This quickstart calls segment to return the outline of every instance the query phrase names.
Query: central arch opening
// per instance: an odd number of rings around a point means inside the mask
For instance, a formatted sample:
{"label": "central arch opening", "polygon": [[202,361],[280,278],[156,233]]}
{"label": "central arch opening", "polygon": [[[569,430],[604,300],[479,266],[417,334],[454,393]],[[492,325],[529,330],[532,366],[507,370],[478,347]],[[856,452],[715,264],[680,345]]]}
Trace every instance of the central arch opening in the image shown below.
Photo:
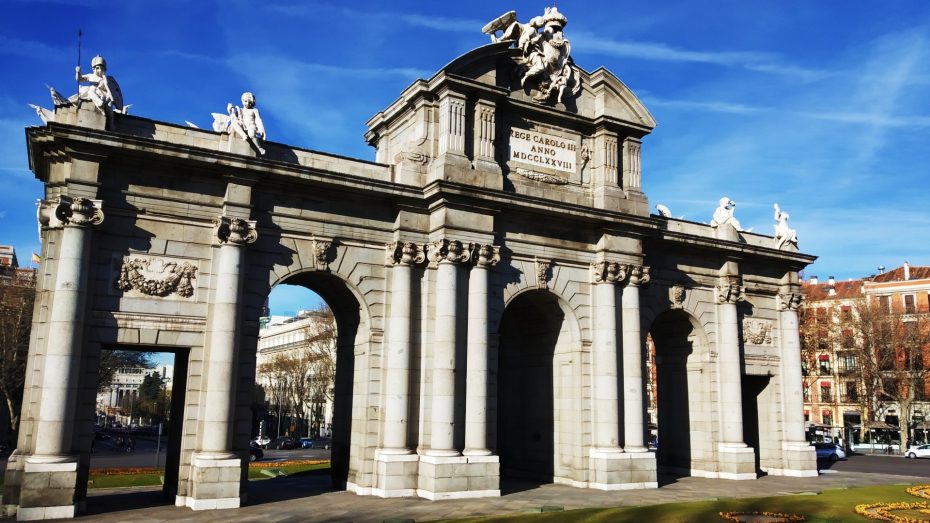
{"label": "central arch opening", "polygon": [[[309,271],[292,275],[277,284],[269,298],[268,318],[281,322],[279,315],[291,317],[282,321],[306,326],[299,332],[284,332],[280,340],[260,337],[259,362],[256,378],[265,389],[266,412],[261,421],[254,420],[253,434],[266,435],[271,454],[276,455],[293,447],[307,451],[322,451],[329,454],[331,461],[331,489],[344,490],[350,474],[351,425],[356,345],[366,340],[360,303],[344,281],[328,273],[317,271]],[[308,360],[306,365],[291,365],[307,376],[285,376],[289,369],[287,363]],[[307,385],[300,390],[294,387],[295,379],[306,379]],[[331,320],[315,317],[332,313]],[[301,393],[300,401],[294,401],[297,392]],[[294,287],[302,287],[301,292],[294,292]],[[286,400],[286,405],[275,404]],[[271,328],[261,331],[271,333]]]}
{"label": "central arch opening", "polygon": [[541,483],[553,482],[556,439],[556,408],[555,357],[561,341],[566,339],[565,316],[555,296],[545,291],[531,291],[517,297],[505,308],[499,332],[497,446],[500,462],[501,479],[518,478]]}

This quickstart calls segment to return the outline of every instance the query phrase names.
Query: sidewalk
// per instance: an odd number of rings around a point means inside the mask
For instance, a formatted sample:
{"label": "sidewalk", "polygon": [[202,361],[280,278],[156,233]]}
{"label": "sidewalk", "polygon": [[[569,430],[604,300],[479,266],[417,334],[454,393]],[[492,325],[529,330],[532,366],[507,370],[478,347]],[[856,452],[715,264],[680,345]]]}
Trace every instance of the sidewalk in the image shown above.
{"label": "sidewalk", "polygon": [[251,482],[249,486],[249,503],[241,508],[232,510],[194,512],[189,509],[165,505],[159,490],[133,489],[91,490],[87,512],[74,521],[111,523],[204,522],[221,520],[225,523],[310,521],[329,522],[381,522],[388,519],[413,519],[419,521],[521,512],[548,506],[559,506],[566,510],[581,508],[647,505],[718,498],[761,497],[856,486],[927,483],[929,478],[894,475],[832,472],[812,478],[764,477],[751,482],[697,478],[663,478],[658,489],[608,492],[557,485],[509,485],[508,493],[498,498],[439,501],[433,502],[417,498],[384,499],[343,492],[327,492],[329,478],[322,476],[306,476]]}

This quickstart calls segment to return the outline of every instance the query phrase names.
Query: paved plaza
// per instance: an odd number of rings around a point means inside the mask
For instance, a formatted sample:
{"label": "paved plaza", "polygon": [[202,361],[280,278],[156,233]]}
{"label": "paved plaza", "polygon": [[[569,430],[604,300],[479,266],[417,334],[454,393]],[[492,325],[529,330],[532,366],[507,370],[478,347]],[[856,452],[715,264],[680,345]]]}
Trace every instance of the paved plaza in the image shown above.
{"label": "paved plaza", "polygon": [[506,494],[500,497],[466,500],[431,501],[418,498],[381,499],[344,492],[328,492],[328,478],[324,476],[296,477],[254,482],[249,485],[249,502],[239,509],[196,512],[163,504],[159,491],[154,489],[103,489],[90,492],[87,511],[77,521],[150,523],[163,522],[278,522],[301,521],[334,522],[379,522],[392,519],[405,519],[419,521],[535,511],[544,506],[570,509],[646,505],[730,497],[757,497],[821,491],[827,489],[876,485],[926,483],[926,477],[832,471],[816,477],[804,478],[769,476],[753,481],[739,481],[697,478],[663,478],[658,489],[635,490],[608,492],[557,485],[504,484]]}

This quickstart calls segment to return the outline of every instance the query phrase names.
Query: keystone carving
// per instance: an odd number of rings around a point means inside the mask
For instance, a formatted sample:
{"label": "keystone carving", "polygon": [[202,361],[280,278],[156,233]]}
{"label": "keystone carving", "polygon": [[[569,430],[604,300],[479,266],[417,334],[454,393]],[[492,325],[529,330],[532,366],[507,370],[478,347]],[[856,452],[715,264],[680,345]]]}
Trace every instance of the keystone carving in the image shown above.
{"label": "keystone carving", "polygon": [[311,240],[311,246],[315,268],[320,271],[329,271],[329,252],[332,245],[332,241],[313,237]]}
{"label": "keystone carving", "polygon": [[591,264],[594,283],[614,283],[621,282],[626,279],[629,266],[616,262],[600,261]]}
{"label": "keystone carving", "polygon": [[404,265],[412,265],[422,263],[425,259],[425,254],[422,248],[414,242],[393,242],[386,245],[386,265],[393,265],[399,264]]}
{"label": "keystone carving", "polygon": [[194,282],[198,268],[193,264],[186,262],[180,264],[174,261],[166,262],[159,259],[143,258],[125,258],[120,268],[120,275],[115,285],[117,289],[125,292],[134,290],[150,296],[157,296],[162,297],[174,294],[187,298],[192,296],[194,292]]}
{"label": "keystone carving", "polygon": [[255,226],[255,221],[249,221],[238,218],[230,218],[225,216],[221,216],[214,220],[216,237],[221,245],[226,243],[238,245],[245,245],[250,244],[256,241],[258,235]]}
{"label": "keystone carving", "polygon": [[472,259],[476,266],[481,267],[487,267],[496,265],[500,260],[500,253],[498,247],[488,244],[472,244]]}
{"label": "keystone carving", "polygon": [[718,303],[725,304],[725,303],[734,304],[745,300],[745,289],[742,285],[742,278],[738,275],[721,276],[716,289]]}
{"label": "keystone carving", "polygon": [[744,318],[742,322],[742,333],[743,342],[756,345],[769,345],[773,344],[772,332],[773,328],[773,323],[767,320]]}
{"label": "keystone carving", "polygon": [[671,289],[671,309],[682,309],[686,295],[686,291],[685,287],[681,284],[675,284]]}
{"label": "keystone carving", "polygon": [[540,260],[534,258],[534,262],[536,273],[537,288],[547,288],[547,284],[551,274],[552,262],[547,260]]}
{"label": "keystone carving", "polygon": [[459,263],[468,261],[471,257],[471,253],[461,241],[442,239],[427,245],[427,256],[430,261],[434,263],[444,262]]}

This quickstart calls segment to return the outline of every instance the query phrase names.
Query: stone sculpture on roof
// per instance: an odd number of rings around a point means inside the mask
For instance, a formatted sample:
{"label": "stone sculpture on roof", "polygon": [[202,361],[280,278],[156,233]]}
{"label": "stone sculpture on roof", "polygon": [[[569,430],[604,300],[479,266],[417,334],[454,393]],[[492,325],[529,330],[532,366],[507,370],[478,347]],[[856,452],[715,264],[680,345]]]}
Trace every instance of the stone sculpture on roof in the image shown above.
{"label": "stone sculpture on roof", "polygon": [[[556,7],[546,8],[543,15],[534,17],[526,23],[521,23],[517,20],[515,11],[510,11],[484,26],[482,32],[491,35],[492,42],[512,41],[516,47],[522,51],[522,63],[518,73],[521,77],[521,86],[535,88],[538,92],[532,98],[538,102],[547,103],[553,101],[564,102],[567,96],[575,96],[580,92],[581,81],[570,55],[571,49],[570,41],[564,37],[562,30],[567,23],[567,18],[558,11]],[[501,36],[497,37],[497,31],[502,31]]]}
{"label": "stone sculpture on roof", "polygon": [[[75,69],[75,80],[78,84],[78,92],[67,99],[61,96],[55,88],[47,85],[55,108],[64,107],[75,105],[80,106],[82,102],[89,101],[106,117],[106,129],[114,130],[113,117],[114,113],[126,114],[129,106],[123,104],[123,98],[119,84],[113,76],[107,74],[107,66],[106,61],[102,56],[98,55],[91,60],[92,73],[82,74],[80,64]],[[55,121],[55,112],[30,104],[44,122]]]}
{"label": "stone sculpture on roof", "polygon": [[212,113],[214,119],[213,130],[217,132],[235,134],[255,148],[262,156],[266,152],[261,146],[266,137],[266,132],[259,112],[256,106],[255,96],[250,92],[244,92],[241,98],[242,107],[235,106],[231,103],[227,103],[227,114]]}
{"label": "stone sculpture on roof", "polygon": [[797,233],[795,229],[790,228],[788,224],[789,214],[782,211],[777,203],[774,203],[774,210],[775,228],[774,243],[776,248],[781,249],[790,244],[797,248],[798,242]]}
{"label": "stone sculpture on roof", "polygon": [[741,225],[734,215],[734,210],[736,203],[728,197],[722,197],[719,201],[718,207],[715,211],[710,226],[716,228],[726,224],[730,225],[738,231],[742,231]]}

